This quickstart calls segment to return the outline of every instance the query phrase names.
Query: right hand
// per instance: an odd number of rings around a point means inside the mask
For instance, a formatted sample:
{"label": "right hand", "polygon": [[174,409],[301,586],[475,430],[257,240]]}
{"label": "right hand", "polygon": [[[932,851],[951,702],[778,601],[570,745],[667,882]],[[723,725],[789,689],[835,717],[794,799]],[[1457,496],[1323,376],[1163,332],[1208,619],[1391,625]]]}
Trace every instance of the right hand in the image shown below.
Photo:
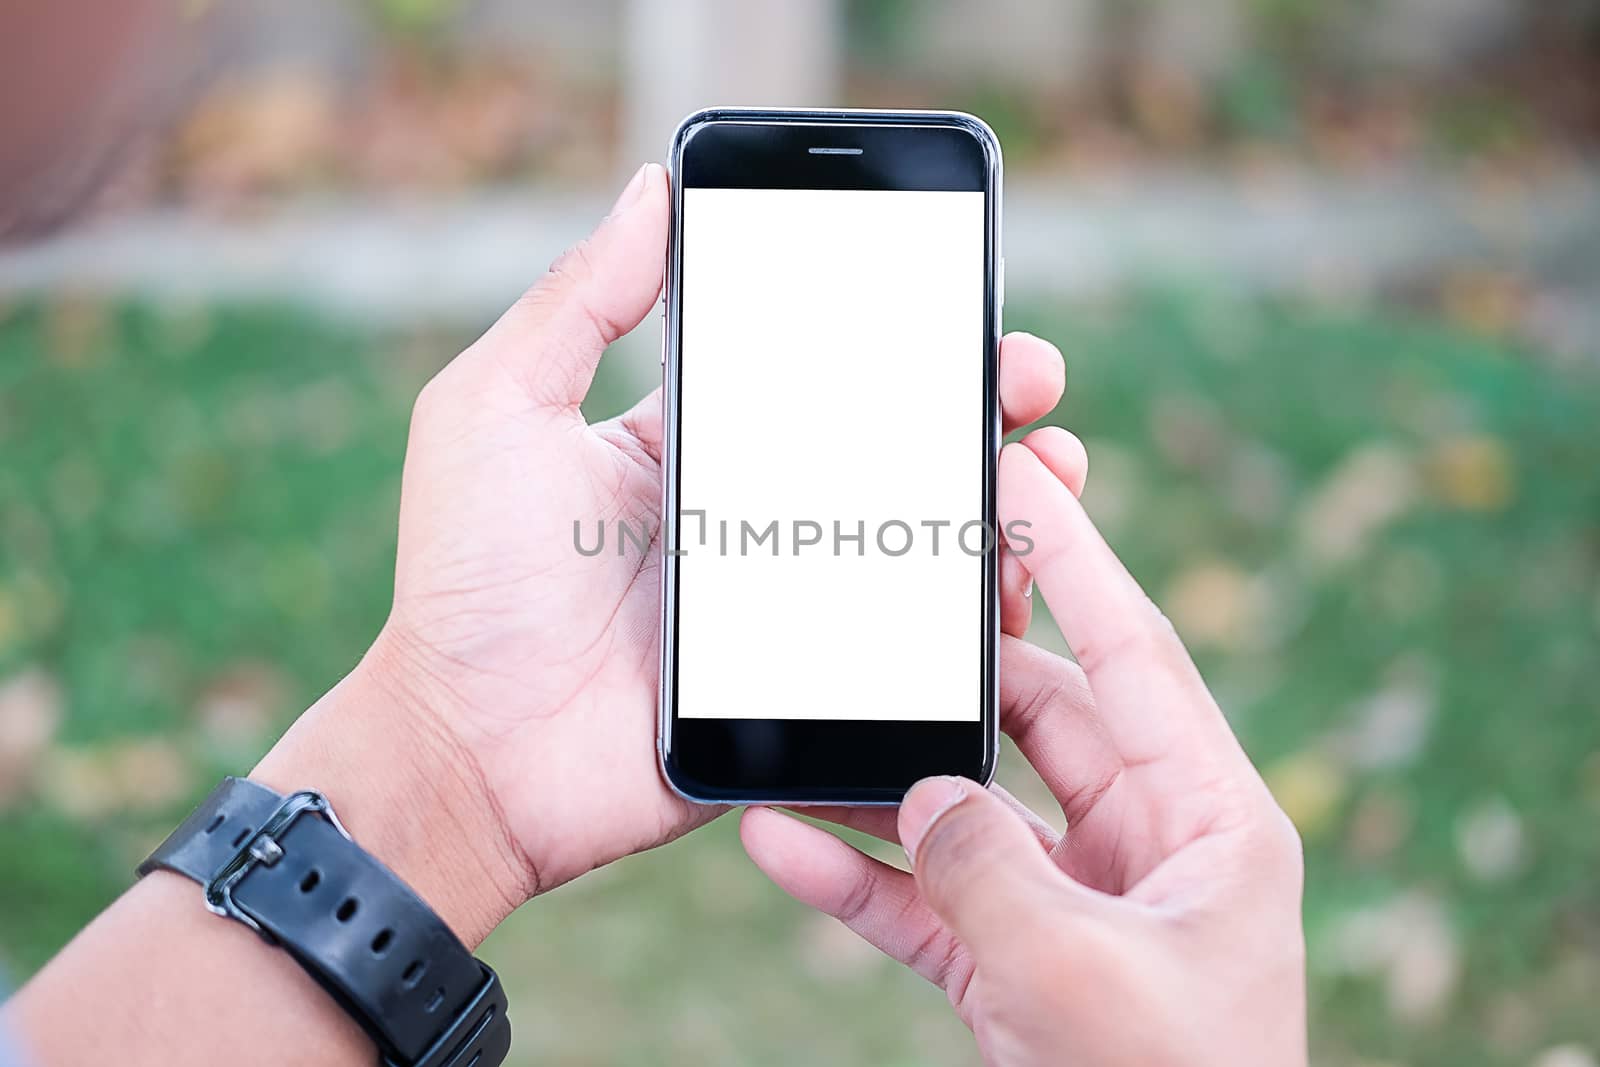
{"label": "right hand", "polygon": [[1002,790],[951,777],[925,780],[910,790],[894,821],[884,812],[833,810],[826,816],[903,843],[913,868],[910,873],[867,856],[818,828],[761,807],[747,810],[741,832],[749,855],[785,892],[841,920],[877,947],[942,987],[991,1064],[1295,1066],[1306,1063],[1304,947],[1299,908],[1303,876],[1299,838],[1239,746],[1176,634],[1100,537],[1068,486],[1082,486],[1083,451],[1057,429],[1004,449],[998,478],[1002,518],[1030,520],[1036,548],[1024,558],[1083,668],[1010,637],[1001,638],[1001,723],[1062,805],[1069,831],[1062,837]]}

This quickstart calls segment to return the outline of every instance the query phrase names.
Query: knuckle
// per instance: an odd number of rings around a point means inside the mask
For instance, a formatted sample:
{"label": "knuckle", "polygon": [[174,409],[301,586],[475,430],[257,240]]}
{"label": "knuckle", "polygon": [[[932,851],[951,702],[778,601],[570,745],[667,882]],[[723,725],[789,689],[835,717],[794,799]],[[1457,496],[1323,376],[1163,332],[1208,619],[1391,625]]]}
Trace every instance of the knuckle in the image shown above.
{"label": "knuckle", "polygon": [[1025,744],[1030,733],[1042,722],[1092,708],[1094,702],[1081,666],[1052,653],[1030,646],[1026,649],[1029,670],[1018,673],[1029,679],[1018,692],[1015,700],[1006,712],[1004,722],[1006,731],[1019,745]]}
{"label": "knuckle", "polygon": [[1142,669],[1153,669],[1170,677],[1186,677],[1193,672],[1192,661],[1178,631],[1170,619],[1152,599],[1145,597],[1145,610],[1118,629],[1083,643],[1083,647],[1075,650],[1080,665],[1087,673],[1094,674],[1113,664],[1139,664]]}
{"label": "knuckle", "polygon": [[543,279],[529,291],[529,296],[542,285],[557,291],[568,291],[579,288],[592,279],[595,273],[592,247],[589,238],[584,238],[566,248],[551,264]]}
{"label": "knuckle", "polygon": [[953,977],[961,972],[965,959],[963,947],[942,925],[934,925],[907,952],[907,965],[919,973],[929,975],[939,986],[947,986]]}
{"label": "knuckle", "polygon": [[433,375],[420,389],[413,403],[411,417],[411,428],[414,433],[434,422],[445,405],[448,384],[445,380],[445,371],[441,370]]}
{"label": "knuckle", "polygon": [[600,275],[591,238],[585,238],[567,248],[551,265],[545,274],[518,299],[517,308],[535,322],[547,322],[559,312],[576,315],[585,334],[571,340],[580,346],[595,345],[603,347],[627,332],[625,323],[617,320],[605,310],[606,301],[596,298],[596,280]]}
{"label": "knuckle", "polygon": [[851,882],[838,902],[834,915],[841,921],[848,925],[854,923],[862,917],[873,902],[876,894],[877,880],[871,873],[865,871]]}
{"label": "knuckle", "polygon": [[1145,650],[1155,659],[1172,670],[1188,665],[1189,658],[1181,636],[1172,620],[1154,601],[1146,597],[1146,608],[1144,624],[1139,627]]}
{"label": "knuckle", "polygon": [[1106,765],[1099,773],[1086,776],[1082,781],[1069,786],[1059,799],[1069,827],[1078,826],[1090,815],[1111,792],[1122,778],[1125,768],[1120,762]]}
{"label": "knuckle", "polygon": [[1021,744],[1042,719],[1051,716],[1061,709],[1066,697],[1065,681],[1058,675],[1050,675],[1036,683],[1019,703],[1012,717],[1012,728],[1010,732],[1013,740]]}
{"label": "knuckle", "polygon": [[594,274],[592,255],[589,245],[589,238],[585,238],[565,249],[538,279],[519,296],[514,306],[514,313],[535,323],[544,322],[554,310],[581,293]]}
{"label": "knuckle", "polygon": [[1275,879],[1299,885],[1303,879],[1304,861],[1303,841],[1297,827],[1285,812],[1269,798],[1250,824],[1247,837],[1250,851],[1262,870],[1271,872]]}
{"label": "knuckle", "polygon": [[465,414],[472,410],[471,396],[477,387],[477,360],[474,356],[475,345],[439,369],[420,389],[412,405],[410,430],[412,434],[424,433],[459,423]]}
{"label": "knuckle", "polygon": [[1098,674],[1111,664],[1124,660],[1145,658],[1155,641],[1149,627],[1134,626],[1106,633],[1103,637],[1097,634],[1081,642],[1079,647],[1075,649],[1080,665],[1090,675]]}
{"label": "knuckle", "polygon": [[552,309],[560,304],[575,285],[566,274],[558,272],[560,260],[556,264],[518,297],[513,309],[515,314],[535,324],[542,323]]}
{"label": "knuckle", "polygon": [[1297,882],[1303,878],[1304,864],[1304,842],[1296,826],[1286,813],[1273,804],[1266,819],[1269,842],[1269,853],[1287,874],[1292,875]]}

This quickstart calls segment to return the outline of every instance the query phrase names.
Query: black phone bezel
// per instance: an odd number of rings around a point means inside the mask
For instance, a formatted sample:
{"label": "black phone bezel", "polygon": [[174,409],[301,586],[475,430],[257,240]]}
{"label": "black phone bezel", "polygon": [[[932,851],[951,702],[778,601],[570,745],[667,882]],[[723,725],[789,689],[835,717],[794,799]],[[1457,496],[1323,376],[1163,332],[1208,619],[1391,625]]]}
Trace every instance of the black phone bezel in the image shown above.
{"label": "black phone bezel", "polygon": [[[985,455],[982,491],[984,519],[995,530],[995,475],[1001,435],[997,382],[1001,292],[1000,217],[1001,167],[999,144],[985,123],[961,112],[710,109],[691,115],[677,130],[671,147],[672,213],[664,295],[663,603],[659,746],[661,771],[675,792],[700,803],[895,804],[913,783],[932,774],[958,774],[987,784],[992,778],[998,753],[997,686],[998,618],[997,551],[986,552],[982,572],[980,642],[982,663],[978,719],[962,722],[848,719],[684,718],[677,715],[678,452],[684,187],[811,189],[963,190],[985,193],[983,431]],[[816,147],[848,151],[813,152]]]}

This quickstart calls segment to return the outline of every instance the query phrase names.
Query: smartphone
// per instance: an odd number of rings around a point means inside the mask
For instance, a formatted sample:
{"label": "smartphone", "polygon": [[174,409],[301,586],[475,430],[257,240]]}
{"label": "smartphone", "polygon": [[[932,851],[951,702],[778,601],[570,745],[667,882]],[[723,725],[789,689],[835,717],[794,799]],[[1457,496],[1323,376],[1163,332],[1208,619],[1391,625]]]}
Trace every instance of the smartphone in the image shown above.
{"label": "smartphone", "polygon": [[664,295],[663,610],[659,748],[664,777],[682,796],[705,803],[892,804],[925,775],[954,773],[988,783],[996,763],[998,600],[994,486],[1000,435],[997,374],[1001,290],[999,144],[983,121],[954,112],[711,109],[686,118],[671,142],[673,209]]}

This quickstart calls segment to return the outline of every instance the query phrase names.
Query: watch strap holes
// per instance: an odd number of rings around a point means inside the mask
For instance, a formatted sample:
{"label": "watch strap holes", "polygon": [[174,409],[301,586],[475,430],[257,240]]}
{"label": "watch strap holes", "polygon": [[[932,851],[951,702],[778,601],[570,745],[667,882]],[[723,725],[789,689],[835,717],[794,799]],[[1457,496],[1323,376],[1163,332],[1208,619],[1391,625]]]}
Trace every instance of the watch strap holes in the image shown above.
{"label": "watch strap holes", "polygon": [[203,832],[208,835],[213,834],[224,822],[226,818],[225,813],[219,812],[214,817]]}
{"label": "watch strap holes", "polygon": [[314,890],[320,882],[321,878],[320,871],[315,868],[311,868],[304,874],[299,883],[299,889],[301,893],[306,894]]}
{"label": "watch strap holes", "polygon": [[335,913],[336,920],[342,923],[347,922],[355,916],[360,903],[353,897],[346,897],[338,907]]}
{"label": "watch strap holes", "polygon": [[252,827],[247,826],[242,828],[231,842],[232,847],[237,848],[248,838],[253,831]]}
{"label": "watch strap holes", "polygon": [[384,956],[393,942],[394,932],[391,928],[384,928],[374,937],[371,943],[371,951],[376,956]]}
{"label": "watch strap holes", "polygon": [[443,987],[437,987],[424,1004],[424,1011],[431,1014],[437,1010],[443,1002],[445,991]]}
{"label": "watch strap holes", "polygon": [[402,983],[407,988],[413,988],[419,983],[427,969],[427,965],[425,961],[418,959],[409,963],[402,975]]}

